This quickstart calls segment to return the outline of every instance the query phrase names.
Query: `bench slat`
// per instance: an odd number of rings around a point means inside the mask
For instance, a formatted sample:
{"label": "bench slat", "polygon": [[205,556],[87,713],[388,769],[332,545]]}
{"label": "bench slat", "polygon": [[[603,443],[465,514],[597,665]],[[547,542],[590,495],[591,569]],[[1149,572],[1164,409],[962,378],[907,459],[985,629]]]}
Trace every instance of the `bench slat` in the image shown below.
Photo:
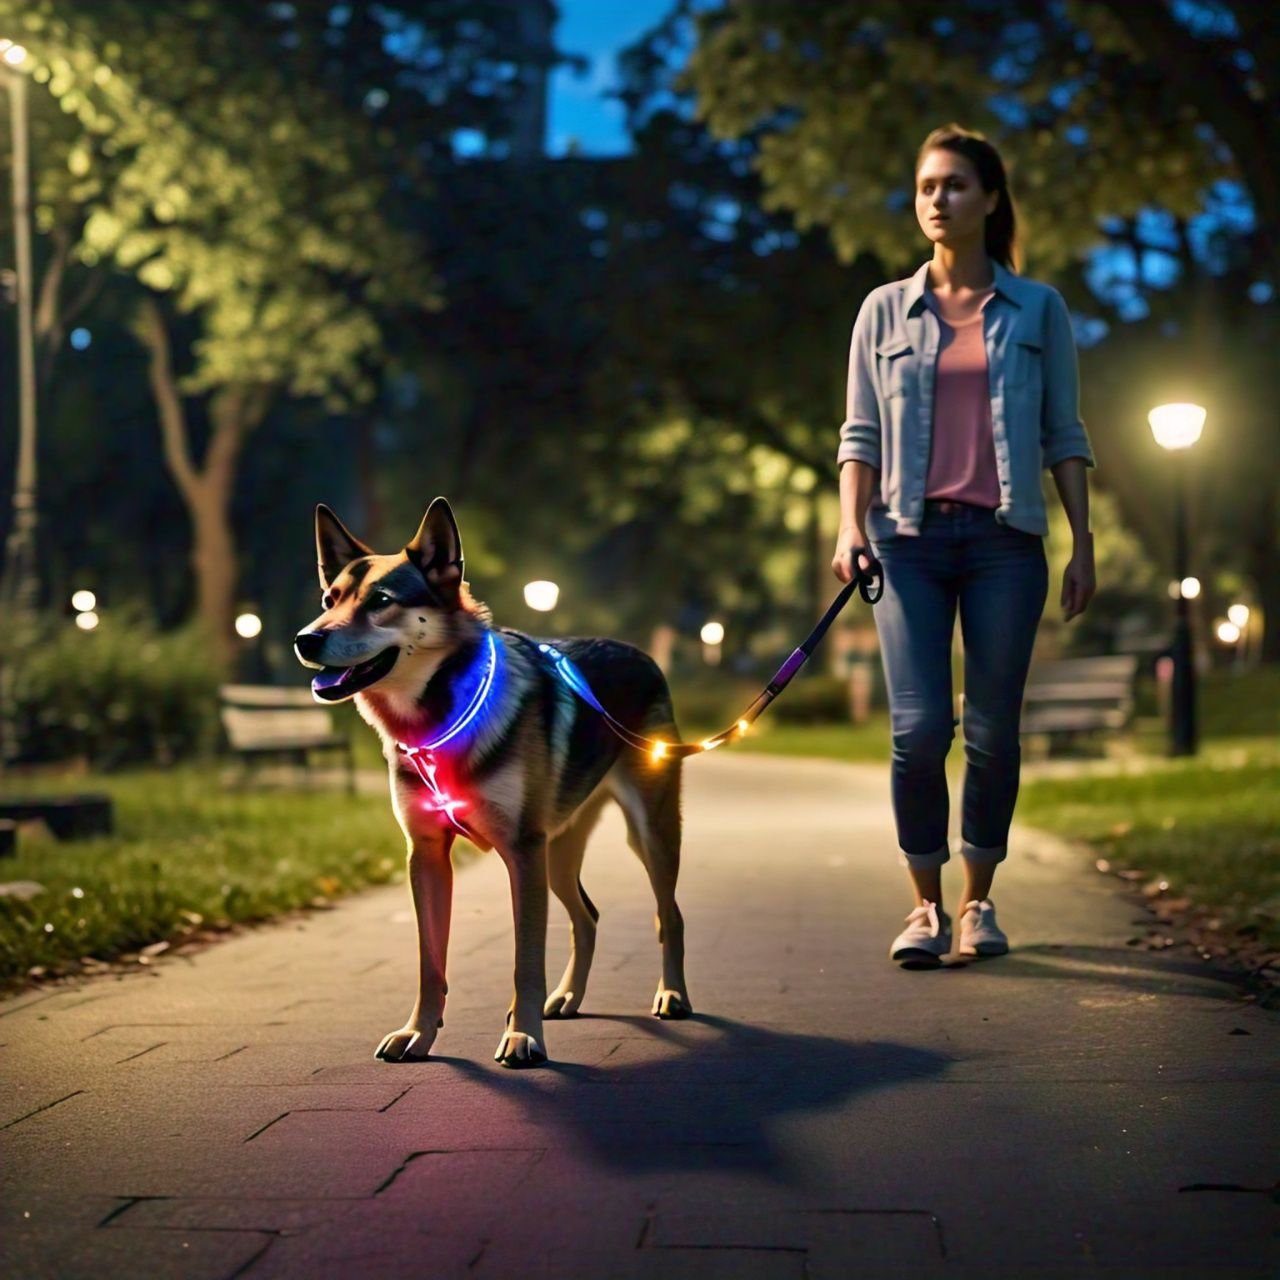
{"label": "bench slat", "polygon": [[1129,722],[1134,710],[1133,684],[1138,670],[1138,658],[1133,655],[1105,655],[1098,657],[1060,660],[1038,664],[1029,675],[1024,697],[1021,731],[1028,734],[1066,734],[1121,729]]}
{"label": "bench slat", "polygon": [[219,692],[220,701],[225,705],[243,707],[268,708],[291,708],[312,710],[328,716],[327,711],[317,702],[309,689],[236,684],[228,684],[220,687]]}
{"label": "bench slat", "polygon": [[233,747],[258,746],[269,743],[285,746],[306,744],[335,737],[329,713],[320,708],[304,710],[248,709],[232,706],[226,706],[221,709],[221,719]]}

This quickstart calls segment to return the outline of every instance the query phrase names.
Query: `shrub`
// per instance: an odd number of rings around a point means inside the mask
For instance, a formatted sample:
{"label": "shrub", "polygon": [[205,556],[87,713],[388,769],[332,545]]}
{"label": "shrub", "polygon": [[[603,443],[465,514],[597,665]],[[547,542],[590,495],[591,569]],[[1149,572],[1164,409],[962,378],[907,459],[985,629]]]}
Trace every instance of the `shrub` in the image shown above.
{"label": "shrub", "polygon": [[781,724],[849,723],[851,719],[849,681],[847,677],[828,675],[802,675],[793,681],[770,707],[767,714]]}
{"label": "shrub", "polygon": [[6,676],[10,683],[16,748],[20,761],[40,762],[83,757],[101,768],[146,761],[168,763],[210,748],[216,729],[216,691],[220,677],[209,648],[195,627],[162,633],[138,615],[106,615],[93,632],[84,632],[61,620],[40,622],[31,643],[21,647]]}

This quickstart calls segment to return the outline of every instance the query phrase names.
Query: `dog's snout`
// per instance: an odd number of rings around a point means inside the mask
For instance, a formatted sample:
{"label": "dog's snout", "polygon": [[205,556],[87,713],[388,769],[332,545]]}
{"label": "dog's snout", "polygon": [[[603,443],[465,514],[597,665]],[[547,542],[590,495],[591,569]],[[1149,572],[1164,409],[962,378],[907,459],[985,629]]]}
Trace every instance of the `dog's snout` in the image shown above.
{"label": "dog's snout", "polygon": [[323,631],[306,631],[296,634],[294,643],[295,651],[300,659],[306,663],[319,663],[321,652],[327,638],[327,633]]}

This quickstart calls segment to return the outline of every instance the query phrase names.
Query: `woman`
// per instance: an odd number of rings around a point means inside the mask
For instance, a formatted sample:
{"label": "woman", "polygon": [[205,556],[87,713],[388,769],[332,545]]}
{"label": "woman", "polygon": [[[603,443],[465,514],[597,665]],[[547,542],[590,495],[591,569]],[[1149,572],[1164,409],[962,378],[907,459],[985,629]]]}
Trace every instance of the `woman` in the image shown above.
{"label": "woman", "polygon": [[1004,166],[995,148],[980,135],[951,124],[928,135],[916,160],[915,213],[934,254],[912,277],[882,286],[868,295],[853,327],[846,412],[838,455],[842,520],[832,570],[847,583],[854,564],[883,568],[886,589],[875,611],[889,696],[892,732],[892,795],[899,842],[917,902],[889,954],[905,968],[936,968],[952,948],[951,920],[941,907],[941,868],[949,858],[946,759],[955,728],[950,655],[957,606],[964,644],[964,737],[966,760],[961,832],[965,882],[961,898],[959,951],[964,956],[1003,955],[1009,948],[990,896],[995,870],[1003,860],[1020,778],[1019,716],[1033,642],[1048,590],[1041,469],[1050,468],[1073,534],[1073,552],[1062,583],[1061,604],[1067,621],[1084,611],[1096,587],[1085,469],[1094,463],[1079,412],[1076,355],[1066,304],[1054,289],[1016,275],[1016,220]]}

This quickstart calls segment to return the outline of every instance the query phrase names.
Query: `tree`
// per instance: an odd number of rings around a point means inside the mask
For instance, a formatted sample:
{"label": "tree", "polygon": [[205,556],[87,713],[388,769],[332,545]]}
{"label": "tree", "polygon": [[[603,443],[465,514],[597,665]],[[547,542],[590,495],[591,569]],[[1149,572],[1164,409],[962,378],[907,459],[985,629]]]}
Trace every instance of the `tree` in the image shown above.
{"label": "tree", "polygon": [[[380,210],[385,188],[361,158],[367,129],[337,109],[320,86],[292,83],[235,27],[196,2],[139,19],[128,5],[95,6],[93,18],[77,13],[74,28],[47,6],[24,18],[33,75],[82,126],[67,156],[73,208],[88,209],[76,253],[85,264],[109,263],[139,283],[135,333],[149,354],[149,379],[161,426],[165,458],[192,520],[199,613],[222,657],[229,657],[237,566],[228,513],[241,451],[279,393],[346,403],[372,394],[381,336],[378,309],[435,303],[434,286],[414,238],[388,225]],[[112,43],[101,32],[134,17],[127,44]],[[191,347],[174,352],[174,323],[184,323]],[[197,427],[207,440],[199,457]]]}
{"label": "tree", "polygon": [[[1009,158],[1033,270],[1059,274],[1071,300],[1094,313],[1103,308],[1067,272],[1071,265],[1157,207],[1183,227],[1224,179],[1244,184],[1255,211],[1254,225],[1237,235],[1246,285],[1261,275],[1280,283],[1280,184],[1270,160],[1280,145],[1275,56],[1280,35],[1266,8],[1235,0],[1189,5],[1084,0],[1048,7],[1023,0],[990,0],[964,7],[924,0],[908,5],[883,0],[847,0],[816,6],[739,0],[699,17],[699,41],[688,68],[702,114],[719,137],[744,139],[754,147],[768,207],[790,210],[801,227],[825,227],[843,258],[868,250],[897,271],[919,256],[910,205],[912,159],[927,130],[954,117],[989,132]],[[1275,402],[1280,376],[1273,366],[1251,372],[1262,380],[1251,399],[1232,395],[1231,432],[1243,442],[1237,458],[1251,473],[1214,515],[1231,531],[1235,562],[1247,565],[1259,600],[1270,599],[1264,653],[1280,659],[1280,604],[1272,584],[1280,551],[1280,459],[1267,443],[1271,425],[1262,406]],[[1196,367],[1207,377],[1187,398],[1203,398],[1217,358],[1244,374],[1242,351],[1220,343],[1222,306],[1209,301],[1222,268],[1188,253],[1177,255],[1194,310],[1177,314],[1158,307],[1164,328],[1141,339],[1154,347],[1147,401],[1136,417],[1093,395],[1093,414],[1116,423],[1116,435],[1094,431],[1104,470],[1131,457],[1145,434],[1145,410]],[[1122,327],[1116,327],[1085,365],[1119,361],[1134,382]],[[1231,333],[1263,319],[1237,279]],[[1133,485],[1124,514],[1143,523]]]}

